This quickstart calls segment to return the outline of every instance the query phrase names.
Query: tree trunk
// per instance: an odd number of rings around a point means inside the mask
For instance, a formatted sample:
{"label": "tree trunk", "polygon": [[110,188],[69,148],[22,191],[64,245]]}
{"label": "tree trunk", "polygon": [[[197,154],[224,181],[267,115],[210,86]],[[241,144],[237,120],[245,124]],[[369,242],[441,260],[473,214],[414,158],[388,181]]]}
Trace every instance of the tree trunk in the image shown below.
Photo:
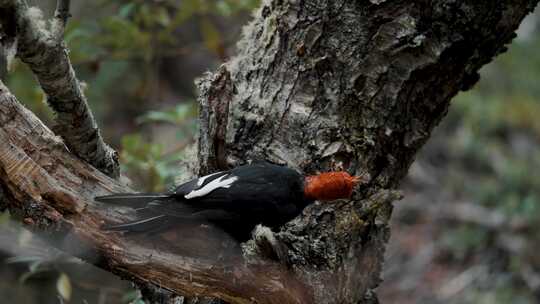
{"label": "tree trunk", "polygon": [[[259,228],[252,240],[243,245],[242,252],[222,235],[210,228],[184,227],[171,237],[181,240],[182,248],[155,248],[151,240],[125,237],[99,230],[102,222],[117,222],[133,216],[130,210],[102,205],[93,201],[95,195],[128,190],[73,156],[58,138],[15,100],[4,87],[0,87],[0,178],[10,205],[38,229],[46,229],[69,240],[67,250],[115,273],[144,285],[150,283],[182,295],[215,297],[234,303],[370,303],[377,301],[372,290],[378,285],[392,207],[391,202],[400,196],[395,190],[418,150],[447,111],[451,99],[458,91],[470,88],[478,79],[478,69],[504,50],[524,16],[535,7],[537,0],[468,1],[426,1],[275,0],[265,1],[239,43],[240,53],[216,72],[200,78],[200,132],[198,162],[201,174],[242,164],[251,159],[265,159],[290,166],[306,173],[341,168],[369,180],[356,190],[353,200],[330,203],[317,203],[307,207],[303,214],[272,235]],[[268,259],[277,255],[279,263]]]}
{"label": "tree trunk", "polygon": [[256,19],[246,28],[245,36],[239,44],[240,54],[224,66],[214,75],[209,75],[200,81],[201,125],[201,140],[199,144],[199,162],[205,172],[229,165],[239,165],[247,159],[263,158],[295,167],[304,172],[325,171],[339,167],[356,174],[369,177],[369,182],[357,190],[354,201],[331,204],[316,204],[307,208],[302,216],[286,225],[275,237],[286,249],[286,257],[299,277],[310,286],[318,302],[355,303],[378,284],[385,243],[389,235],[387,223],[391,212],[391,201],[397,196],[387,189],[395,189],[406,173],[416,153],[429,137],[432,130],[446,113],[451,99],[459,90],[468,89],[478,80],[478,69],[502,51],[522,19],[535,5],[535,1],[320,1],[265,1]]}

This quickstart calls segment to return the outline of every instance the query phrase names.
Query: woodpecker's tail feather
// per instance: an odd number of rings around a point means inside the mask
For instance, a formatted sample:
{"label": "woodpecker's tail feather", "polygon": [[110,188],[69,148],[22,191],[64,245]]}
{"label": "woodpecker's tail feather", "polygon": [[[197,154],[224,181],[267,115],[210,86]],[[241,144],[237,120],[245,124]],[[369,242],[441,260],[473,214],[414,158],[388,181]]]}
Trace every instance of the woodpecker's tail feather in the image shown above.
{"label": "woodpecker's tail feather", "polygon": [[150,233],[163,230],[167,228],[170,223],[169,218],[165,215],[160,215],[152,217],[135,221],[119,224],[111,225],[107,225],[100,227],[104,230],[125,232],[128,233]]}
{"label": "woodpecker's tail feather", "polygon": [[119,193],[115,194],[103,196],[99,196],[94,198],[96,201],[105,203],[116,204],[126,206],[130,206],[135,208],[139,208],[146,205],[148,203],[155,200],[164,199],[169,197],[168,195],[153,193]]}

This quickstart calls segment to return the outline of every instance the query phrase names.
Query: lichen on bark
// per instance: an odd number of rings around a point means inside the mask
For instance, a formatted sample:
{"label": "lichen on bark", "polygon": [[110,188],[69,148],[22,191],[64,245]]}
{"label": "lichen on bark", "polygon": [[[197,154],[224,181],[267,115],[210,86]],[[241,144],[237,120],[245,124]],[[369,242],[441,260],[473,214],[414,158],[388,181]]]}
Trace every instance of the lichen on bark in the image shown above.
{"label": "lichen on bark", "polygon": [[[292,1],[264,1],[251,24],[247,26],[238,47],[239,53],[216,73],[198,81],[202,87],[200,100],[211,99],[212,80],[230,73],[230,88],[234,88],[228,100],[227,124],[217,127],[227,130],[224,144],[227,166],[234,166],[252,159],[264,159],[294,167],[305,173],[341,169],[370,179],[355,192],[354,201],[308,206],[302,216],[287,224],[275,237],[286,249],[286,258],[297,274],[312,287],[318,303],[358,303],[378,284],[385,243],[389,232],[387,224],[391,214],[391,201],[400,196],[391,190],[397,188],[418,150],[430,136],[432,130],[446,113],[451,99],[457,92],[471,87],[478,79],[478,69],[504,50],[524,16],[533,9],[538,1],[360,1],[332,0]],[[214,156],[209,150],[199,152],[199,163],[205,163]],[[218,132],[202,118],[202,134]],[[215,145],[210,138],[202,136],[201,146]],[[203,101],[201,112],[207,111],[207,106]],[[374,200],[385,204],[369,204]]]}

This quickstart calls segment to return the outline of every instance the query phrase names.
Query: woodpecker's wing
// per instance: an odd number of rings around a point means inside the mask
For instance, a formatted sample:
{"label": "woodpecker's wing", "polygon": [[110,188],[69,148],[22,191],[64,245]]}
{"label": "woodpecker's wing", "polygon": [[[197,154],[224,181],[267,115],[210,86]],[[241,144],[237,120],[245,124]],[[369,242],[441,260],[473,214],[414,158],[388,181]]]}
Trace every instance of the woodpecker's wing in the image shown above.
{"label": "woodpecker's wing", "polygon": [[144,209],[157,213],[181,218],[186,216],[186,214],[190,214],[191,218],[208,219],[216,219],[222,217],[227,218],[231,218],[232,214],[227,214],[227,211],[221,210],[223,206],[217,206],[217,208],[213,208],[204,204],[204,198],[211,196],[213,191],[222,188],[229,188],[238,178],[230,173],[230,171],[223,171],[210,174],[188,182],[177,187],[170,195],[168,200],[164,200],[160,199],[149,202]]}
{"label": "woodpecker's wing", "polygon": [[152,193],[118,193],[113,195],[100,196],[93,198],[97,201],[105,203],[116,204],[124,206],[129,206],[135,208],[139,208],[144,206],[148,203],[155,200],[168,198],[169,196],[164,194]]}
{"label": "woodpecker's wing", "polygon": [[[218,172],[192,180],[179,186],[175,189],[145,202],[143,207],[136,209],[139,219],[132,222],[106,226],[105,229],[119,231],[139,233],[156,232],[167,228],[180,221],[210,222],[217,225],[233,236],[244,239],[256,224],[264,223],[272,227],[280,225],[296,215],[304,207],[296,205],[303,199],[303,176],[291,169],[263,162],[257,162],[250,165],[241,166],[229,171]],[[100,200],[121,201],[120,196]]]}
{"label": "woodpecker's wing", "polygon": [[128,222],[120,224],[106,225],[100,228],[104,230],[115,231],[127,232],[140,233],[147,233],[164,229],[168,227],[170,219],[165,215],[158,215],[152,217],[144,218],[136,221]]}
{"label": "woodpecker's wing", "polygon": [[221,210],[220,213],[211,213],[225,215],[229,213],[233,215],[242,214],[250,214],[250,212],[258,212],[271,211],[281,207],[277,206],[297,201],[297,194],[302,194],[301,188],[302,176],[292,169],[263,162],[257,162],[250,165],[241,166],[231,170],[208,175],[192,181],[178,187],[171,196],[176,199],[172,201],[155,200],[146,206],[153,211],[173,216],[183,216],[185,207],[190,206],[197,210]]}
{"label": "woodpecker's wing", "polygon": [[166,200],[172,196],[179,197],[202,188],[212,181],[225,175],[229,172],[217,172],[198,178],[194,179],[179,186],[170,193],[118,193],[104,196],[100,196],[93,198],[97,201],[105,203],[115,204],[137,208],[143,208],[150,202],[162,200]]}
{"label": "woodpecker's wing", "polygon": [[228,171],[220,171],[222,172],[217,172],[204,176],[197,178],[178,186],[173,190],[172,195],[178,198],[183,197],[194,191],[204,188],[209,184],[217,180],[231,173]]}

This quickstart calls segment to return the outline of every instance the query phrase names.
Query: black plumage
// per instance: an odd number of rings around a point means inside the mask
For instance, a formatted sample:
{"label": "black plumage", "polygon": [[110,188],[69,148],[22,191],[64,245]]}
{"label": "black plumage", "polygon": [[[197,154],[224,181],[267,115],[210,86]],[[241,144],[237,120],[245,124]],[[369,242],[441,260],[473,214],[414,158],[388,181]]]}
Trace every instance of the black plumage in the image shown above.
{"label": "black plumage", "polygon": [[251,164],[238,167],[228,171],[219,172],[195,179],[181,185],[172,191],[162,194],[116,194],[107,196],[95,197],[97,201],[127,205],[136,208],[140,218],[136,221],[115,225],[107,226],[103,229],[130,232],[153,232],[162,230],[179,221],[193,221],[214,224],[235,238],[242,241],[248,239],[253,228],[258,224],[262,224],[271,228],[275,228],[287,222],[299,214],[312,201],[304,197],[304,177],[293,169],[264,162],[256,162]]}

